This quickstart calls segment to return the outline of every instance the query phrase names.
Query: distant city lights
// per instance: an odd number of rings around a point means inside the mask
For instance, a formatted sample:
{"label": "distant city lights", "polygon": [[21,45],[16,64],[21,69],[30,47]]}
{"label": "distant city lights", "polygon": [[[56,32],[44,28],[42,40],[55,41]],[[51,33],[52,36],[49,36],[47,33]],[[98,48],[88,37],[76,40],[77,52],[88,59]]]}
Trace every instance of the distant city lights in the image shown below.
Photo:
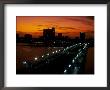
{"label": "distant city lights", "polygon": [[[45,61],[44,64],[46,64],[50,65],[52,60],[54,60],[55,60],[57,53],[60,54],[61,53],[62,56],[62,54],[67,55],[69,54],[72,55],[72,57],[69,62],[69,64],[66,64],[66,68],[64,70],[65,75],[67,73],[75,73],[73,74],[77,73],[76,74],[78,73],[80,69],[80,65],[82,62],[83,59],[84,61],[84,57],[82,57],[86,55],[86,48],[88,48],[87,45],[88,47],[88,43],[77,43],[79,44],[75,44],[68,47],[66,47],[62,49],[58,49],[53,51],[52,49],[51,53],[49,52],[43,55],[39,58],[40,57],[35,57],[34,60],[37,64],[36,60],[37,62],[38,58],[40,62],[40,59]],[[25,65],[23,66],[27,66],[30,64],[25,61],[21,62]],[[73,51],[76,50],[78,51]],[[55,54],[55,57],[53,57],[54,56]],[[55,46],[54,48],[56,48]],[[60,51],[62,52],[58,52]],[[59,56],[61,55],[59,55],[57,55]],[[51,56],[52,58],[51,60]],[[46,58],[43,58],[44,57]]]}
{"label": "distant city lights", "polygon": [[39,58],[35,57],[35,61],[36,60]]}
{"label": "distant city lights", "polygon": [[49,55],[49,54],[50,53],[46,54]]}
{"label": "distant city lights", "polygon": [[71,67],[71,65],[68,66]]}
{"label": "distant city lights", "polygon": [[26,64],[26,61],[23,61],[23,64]]}
{"label": "distant city lights", "polygon": [[64,70],[64,73],[68,72],[66,71],[68,70]]}
{"label": "distant city lights", "polygon": [[72,62],[73,63],[76,61],[73,59]]}
{"label": "distant city lights", "polygon": [[57,49],[56,52],[57,54]]}

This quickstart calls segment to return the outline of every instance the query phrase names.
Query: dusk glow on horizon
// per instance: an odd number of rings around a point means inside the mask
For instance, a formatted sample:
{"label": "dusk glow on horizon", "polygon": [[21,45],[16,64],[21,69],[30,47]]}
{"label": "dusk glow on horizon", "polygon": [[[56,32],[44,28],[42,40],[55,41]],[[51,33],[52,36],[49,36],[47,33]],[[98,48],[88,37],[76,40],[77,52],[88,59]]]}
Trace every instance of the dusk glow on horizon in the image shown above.
{"label": "dusk glow on horizon", "polygon": [[21,35],[21,36],[25,34],[32,34],[34,38],[35,37],[38,37],[43,35],[42,32],[43,34],[43,29],[51,28],[54,27],[55,29],[56,36],[58,33],[62,33],[63,36],[74,37],[79,36],[80,31],[81,32],[85,32],[86,33],[86,37],[88,38],[90,37],[94,37],[94,16],[16,16],[16,29],[17,33]]}

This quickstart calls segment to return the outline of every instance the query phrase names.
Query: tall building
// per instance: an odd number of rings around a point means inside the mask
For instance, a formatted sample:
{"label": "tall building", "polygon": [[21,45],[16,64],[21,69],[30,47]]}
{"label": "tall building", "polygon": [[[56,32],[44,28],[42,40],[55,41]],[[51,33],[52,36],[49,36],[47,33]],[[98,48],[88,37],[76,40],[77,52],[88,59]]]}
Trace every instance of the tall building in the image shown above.
{"label": "tall building", "polygon": [[81,41],[85,41],[85,33],[84,32],[80,32],[80,39]]}
{"label": "tall building", "polygon": [[50,30],[49,28],[47,29],[43,29],[43,34],[44,40],[54,40],[55,38],[55,28],[53,26]]}

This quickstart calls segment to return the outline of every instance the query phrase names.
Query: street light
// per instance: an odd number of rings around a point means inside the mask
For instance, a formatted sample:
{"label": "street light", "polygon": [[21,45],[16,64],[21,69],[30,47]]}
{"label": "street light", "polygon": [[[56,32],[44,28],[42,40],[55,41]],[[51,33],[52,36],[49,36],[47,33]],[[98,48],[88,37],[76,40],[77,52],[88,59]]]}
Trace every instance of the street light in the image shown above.
{"label": "street light", "polygon": [[64,70],[64,73],[68,72],[66,71],[68,70]]}
{"label": "street light", "polygon": [[71,67],[71,65],[68,66]]}
{"label": "street light", "polygon": [[35,57],[35,61],[39,58]]}

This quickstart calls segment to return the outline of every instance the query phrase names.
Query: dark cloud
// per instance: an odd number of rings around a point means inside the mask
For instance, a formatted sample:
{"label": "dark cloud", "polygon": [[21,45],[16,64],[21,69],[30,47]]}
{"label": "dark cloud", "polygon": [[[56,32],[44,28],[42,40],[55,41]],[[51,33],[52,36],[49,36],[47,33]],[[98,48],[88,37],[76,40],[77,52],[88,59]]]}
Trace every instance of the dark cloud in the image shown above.
{"label": "dark cloud", "polygon": [[65,19],[69,20],[79,22],[83,24],[86,24],[92,26],[94,25],[94,16],[85,16],[87,17],[83,16],[85,17],[81,16],[83,17],[68,17]]}
{"label": "dark cloud", "polygon": [[77,28],[69,27],[59,27],[59,29],[65,30],[69,29],[73,30]]}
{"label": "dark cloud", "polygon": [[[72,32],[63,32],[63,34],[70,34]],[[57,35],[59,32],[56,32]]]}
{"label": "dark cloud", "polygon": [[39,26],[44,26],[42,25],[36,25]]}

